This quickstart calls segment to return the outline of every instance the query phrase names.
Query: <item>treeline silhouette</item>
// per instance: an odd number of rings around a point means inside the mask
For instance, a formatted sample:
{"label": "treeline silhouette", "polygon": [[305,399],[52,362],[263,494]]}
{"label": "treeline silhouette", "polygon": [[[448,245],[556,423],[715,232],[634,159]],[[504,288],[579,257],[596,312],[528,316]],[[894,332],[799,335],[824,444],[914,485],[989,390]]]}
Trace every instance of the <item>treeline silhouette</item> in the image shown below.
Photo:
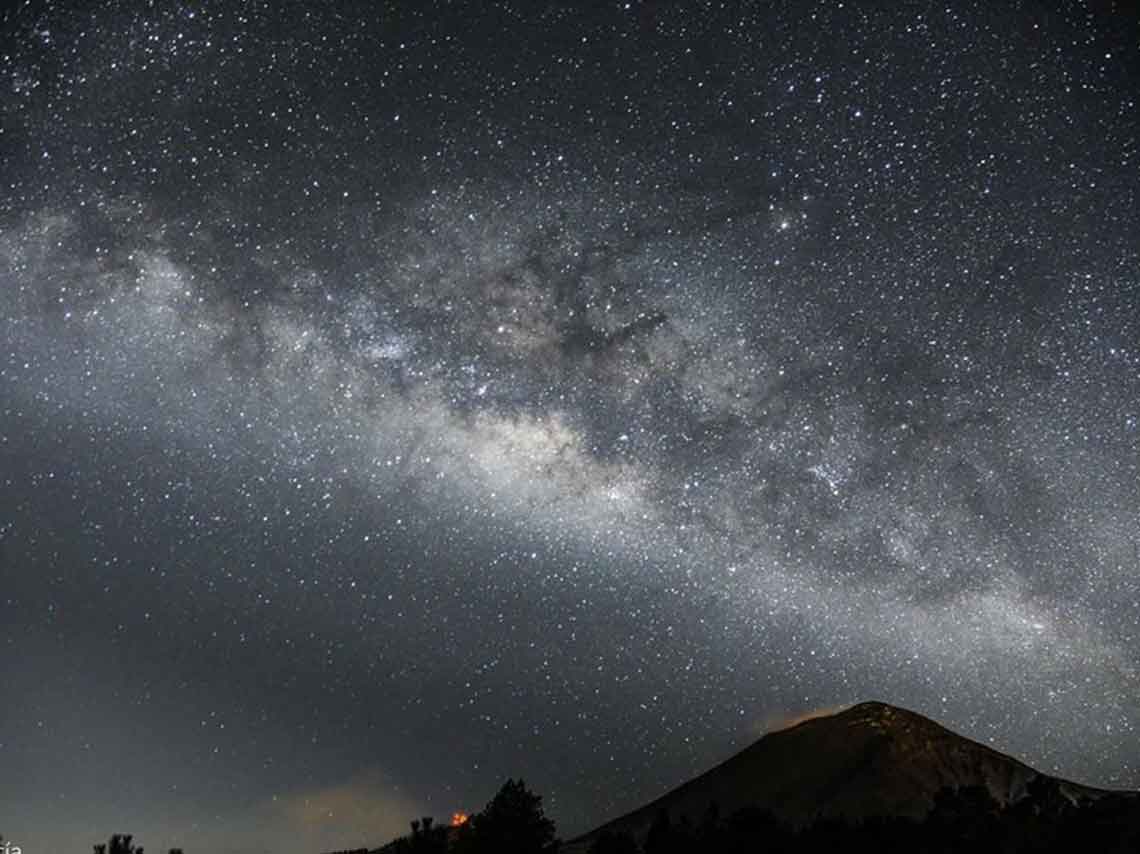
{"label": "treeline silhouette", "polygon": [[[922,820],[898,817],[852,821],[827,817],[803,826],[793,826],[761,808],[747,808],[724,817],[713,803],[698,821],[659,812],[643,841],[625,833],[603,832],[590,842],[586,854],[832,854],[840,849],[846,854],[1064,854],[1083,849],[1103,854],[1140,854],[1140,798],[1130,794],[1110,795],[1074,803],[1054,778],[1038,777],[1029,783],[1025,796],[1004,809],[983,785],[940,790],[930,813]],[[412,833],[380,849],[340,852],[336,854],[557,854],[559,844],[554,823],[543,814],[540,797],[528,791],[522,780],[509,780],[485,809],[460,827],[436,825],[429,817],[411,823]]]}
{"label": "treeline silhouette", "polygon": [[713,804],[697,824],[684,817],[674,822],[666,812],[658,814],[641,846],[628,834],[602,833],[591,843],[588,854],[756,854],[811,854],[841,850],[846,854],[1059,854],[1083,849],[1104,854],[1140,854],[1140,799],[1129,795],[1112,795],[1075,804],[1064,793],[1056,780],[1040,777],[1030,783],[1025,797],[1003,809],[983,785],[941,790],[936,796],[933,808],[925,819],[876,818],[853,822],[838,818],[824,818],[798,828],[759,808],[747,808],[723,819]]}
{"label": "treeline silhouette", "polygon": [[560,843],[555,834],[555,823],[544,814],[541,797],[528,789],[523,780],[508,779],[482,811],[471,816],[460,825],[436,825],[430,816],[411,823],[411,834],[400,838],[381,849],[386,854],[556,854]]}
{"label": "treeline silhouette", "polygon": [[[107,843],[100,843],[93,846],[94,854],[144,854],[144,847],[133,845],[133,834],[113,834]],[[179,848],[170,848],[167,854],[183,854],[183,850]]]}
{"label": "treeline silhouette", "polygon": [[[1026,795],[1009,806],[1002,807],[983,785],[941,790],[935,797],[932,810],[923,820],[895,817],[849,821],[842,818],[822,818],[803,826],[794,826],[755,806],[724,817],[714,803],[697,822],[684,815],[675,820],[664,810],[657,815],[643,841],[624,833],[602,832],[589,843],[587,854],[832,854],[839,849],[848,854],[1069,854],[1082,849],[1103,854],[1140,854],[1140,796],[1124,793],[1073,801],[1054,778],[1037,777],[1028,784]],[[411,822],[411,833],[377,849],[361,848],[332,854],[559,854],[555,823],[544,814],[541,797],[527,789],[523,780],[508,779],[484,809],[459,825],[438,825],[429,817]],[[94,854],[144,854],[144,848],[134,846],[131,835],[115,834],[107,844],[94,845]],[[182,854],[182,849],[170,849],[169,854]]]}
{"label": "treeline silhouette", "polygon": [[[361,848],[332,854],[368,854],[372,851],[383,851],[387,854],[521,854],[556,854],[559,844],[555,836],[555,823],[543,813],[542,797],[530,791],[522,780],[508,779],[484,809],[457,826],[436,825],[430,816],[411,822],[411,834],[397,839],[380,849]],[[108,843],[94,845],[94,854],[144,854],[144,848],[133,845],[133,836],[128,834],[114,834]],[[170,849],[169,854],[183,854],[182,849]]]}

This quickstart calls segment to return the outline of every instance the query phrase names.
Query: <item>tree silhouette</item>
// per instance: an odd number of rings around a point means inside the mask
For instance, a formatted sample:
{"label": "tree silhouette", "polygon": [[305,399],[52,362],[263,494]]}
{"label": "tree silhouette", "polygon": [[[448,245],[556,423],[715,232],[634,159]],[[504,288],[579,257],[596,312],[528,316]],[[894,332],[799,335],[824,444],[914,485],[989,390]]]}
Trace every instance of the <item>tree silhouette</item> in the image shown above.
{"label": "tree silhouette", "polygon": [[144,854],[144,849],[141,845],[137,847],[132,844],[133,836],[130,834],[113,834],[107,844],[98,844],[94,845],[94,854]]}
{"label": "tree silhouette", "polygon": [[455,848],[462,854],[553,854],[558,847],[554,822],[545,816],[542,807],[542,797],[527,790],[523,780],[508,779],[482,812],[476,814],[460,828]]}
{"label": "tree silhouette", "polygon": [[593,841],[589,849],[589,854],[638,854],[639,850],[635,840],[630,834],[608,830],[599,834]]}
{"label": "tree silhouette", "polygon": [[971,785],[956,788],[944,787],[935,794],[933,807],[925,823],[929,838],[949,851],[971,850],[976,853],[1000,848],[1002,829],[1000,821],[1000,806],[986,787],[982,785]]}
{"label": "tree silhouette", "polygon": [[695,835],[687,816],[682,816],[679,822],[673,823],[667,810],[661,809],[656,816],[648,832],[644,845],[644,854],[683,854],[694,849]]}
{"label": "tree silhouette", "polygon": [[448,828],[444,826],[435,826],[433,817],[427,816],[419,820],[412,820],[411,825],[412,835],[399,838],[393,844],[393,854],[445,854],[448,848]]}

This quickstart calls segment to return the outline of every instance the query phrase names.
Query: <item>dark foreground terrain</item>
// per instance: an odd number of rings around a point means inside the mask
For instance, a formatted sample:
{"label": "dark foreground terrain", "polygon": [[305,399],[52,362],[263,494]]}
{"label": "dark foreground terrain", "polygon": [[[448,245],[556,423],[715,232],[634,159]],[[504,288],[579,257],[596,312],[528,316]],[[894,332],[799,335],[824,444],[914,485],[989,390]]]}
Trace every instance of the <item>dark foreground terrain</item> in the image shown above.
{"label": "dark foreground terrain", "polygon": [[1064,851],[1069,844],[1104,844],[1107,850],[1137,851],[1140,794],[1091,788],[1046,775],[1002,753],[957,734],[916,713],[873,701],[769,734],[725,762],[641,808],[608,823],[566,846],[580,852],[620,838],[630,838],[647,851],[680,851],[702,846],[725,850],[804,851],[843,845],[846,850],[974,851]]}
{"label": "dark foreground terrain", "polygon": [[725,762],[646,805],[558,847],[552,823],[542,815],[540,799],[510,780],[484,811],[459,828],[414,827],[414,832],[382,849],[391,854],[526,852],[536,854],[560,847],[562,854],[711,854],[715,852],[781,854],[820,852],[1022,854],[1087,850],[1109,854],[1140,854],[1140,793],[1097,789],[1046,775],[1002,753],[954,733],[921,715],[882,703],[862,703],[837,714],[819,717],[768,735]]}
{"label": "dark foreground terrain", "polygon": [[[522,780],[508,780],[482,811],[444,826],[425,818],[411,822],[411,833],[379,848],[362,848],[334,854],[723,854],[957,854],[1071,854],[1140,854],[1140,792],[1102,790],[1043,774],[1017,760],[957,734],[914,712],[872,701],[768,734],[725,762],[650,803],[563,844],[557,837],[554,822],[544,815],[541,796],[529,791]],[[96,854],[143,854],[129,836],[114,836],[106,846],[95,845]]]}

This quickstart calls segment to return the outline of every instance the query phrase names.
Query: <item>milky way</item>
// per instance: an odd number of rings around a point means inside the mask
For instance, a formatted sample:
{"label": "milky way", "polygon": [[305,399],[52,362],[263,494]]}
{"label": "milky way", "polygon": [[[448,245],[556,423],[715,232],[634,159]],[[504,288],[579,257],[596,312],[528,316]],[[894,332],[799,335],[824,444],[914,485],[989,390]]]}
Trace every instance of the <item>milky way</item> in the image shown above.
{"label": "milky way", "polygon": [[417,815],[478,808],[509,775],[526,777],[566,836],[641,803],[798,713],[873,698],[913,708],[1045,770],[1100,786],[1140,786],[1140,188],[1137,126],[1140,26],[1122,9],[993,4],[507,3],[186,3],[27,3],[5,16],[0,44],[0,550],[3,690],[0,731],[0,832],[29,851],[79,850],[115,831],[133,831],[149,849],[311,852],[387,841]]}

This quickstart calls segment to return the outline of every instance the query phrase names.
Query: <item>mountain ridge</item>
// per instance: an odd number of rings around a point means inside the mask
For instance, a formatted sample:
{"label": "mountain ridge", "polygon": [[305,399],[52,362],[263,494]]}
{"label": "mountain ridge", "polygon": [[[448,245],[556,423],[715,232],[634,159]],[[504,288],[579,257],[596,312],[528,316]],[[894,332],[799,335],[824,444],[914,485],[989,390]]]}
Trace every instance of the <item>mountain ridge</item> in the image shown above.
{"label": "mountain ridge", "polygon": [[1030,782],[1040,777],[1055,781],[1064,797],[1073,803],[1087,802],[1120,792],[1087,786],[1037,771],[1026,763],[958,733],[918,713],[874,699],[858,703],[833,714],[814,716],[785,728],[771,731],[718,765],[677,786],[642,806],[607,822],[567,843],[568,854],[586,850],[592,840],[604,832],[628,834],[640,840],[663,809],[675,821],[683,816],[695,825],[714,802],[724,815],[749,807],[760,807],[792,825],[800,825],[833,817],[856,821],[882,817],[924,818],[930,811],[939,790],[983,786],[1002,808],[1025,797]]}

